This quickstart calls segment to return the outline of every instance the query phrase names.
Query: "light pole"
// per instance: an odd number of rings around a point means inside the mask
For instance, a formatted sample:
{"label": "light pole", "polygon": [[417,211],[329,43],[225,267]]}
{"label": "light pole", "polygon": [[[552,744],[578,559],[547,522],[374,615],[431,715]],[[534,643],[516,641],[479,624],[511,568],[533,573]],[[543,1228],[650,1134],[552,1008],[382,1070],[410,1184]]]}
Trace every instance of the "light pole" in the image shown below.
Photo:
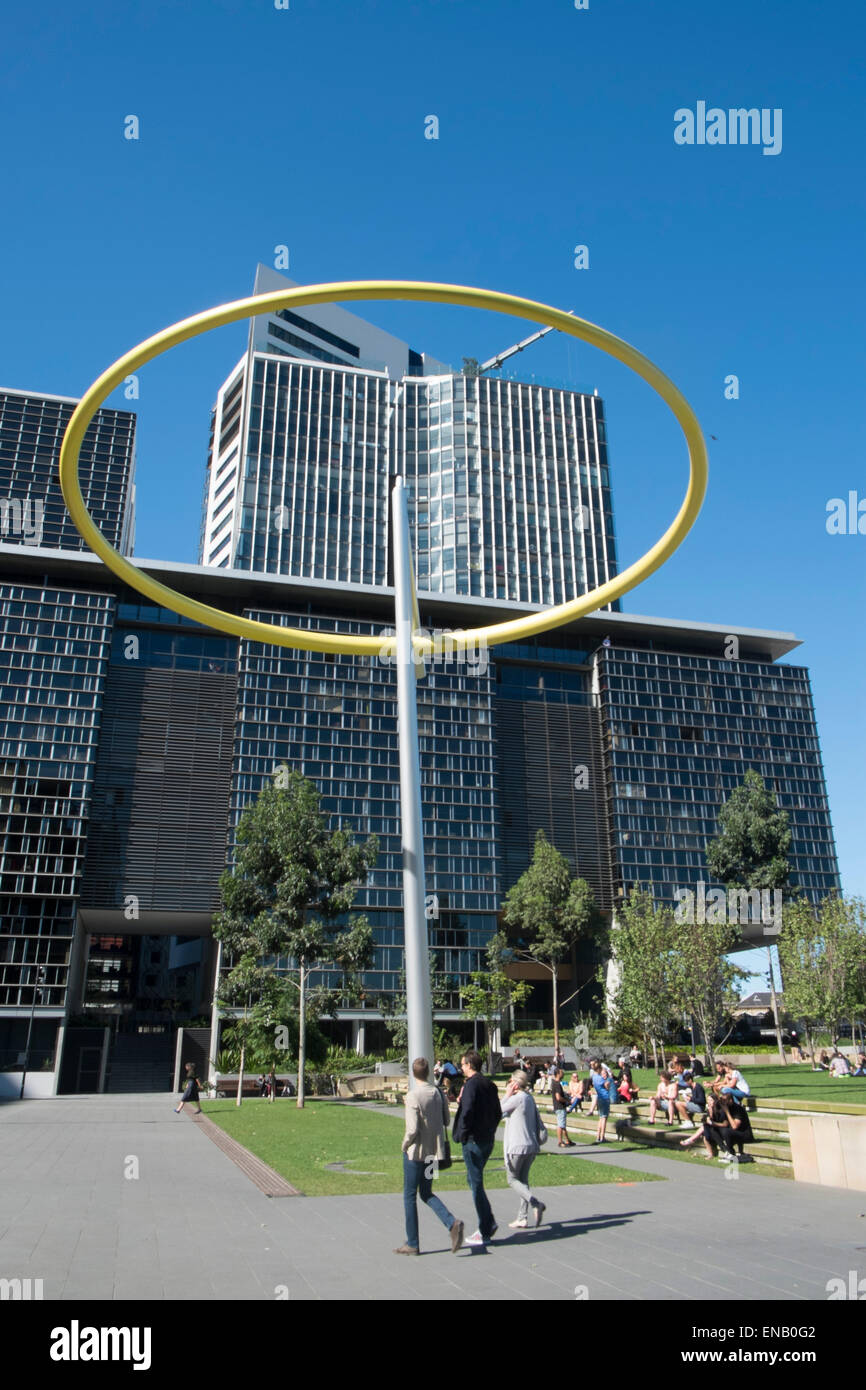
{"label": "light pole", "polygon": [[25,1050],[25,1057],[19,1099],[23,1099],[30,1054],[32,1031],[37,993],[41,1003],[43,991],[40,986],[45,983],[46,971],[44,966],[38,966],[36,973],[36,987],[33,992]]}
{"label": "light pole", "polygon": [[398,707],[405,964],[410,1088],[414,1083],[410,1064],[417,1058],[425,1058],[433,1066],[432,1014],[427,921],[425,910],[425,877],[416,688],[416,658],[411,637],[419,622],[411,558],[407,495],[403,479],[398,477],[392,495],[392,505]]}

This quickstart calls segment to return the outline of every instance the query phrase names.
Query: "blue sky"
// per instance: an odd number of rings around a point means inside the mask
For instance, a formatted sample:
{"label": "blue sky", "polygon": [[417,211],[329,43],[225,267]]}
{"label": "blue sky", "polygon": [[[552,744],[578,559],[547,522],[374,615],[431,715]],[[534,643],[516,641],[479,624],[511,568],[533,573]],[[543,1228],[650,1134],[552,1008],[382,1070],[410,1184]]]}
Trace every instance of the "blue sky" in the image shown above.
{"label": "blue sky", "polygon": [[[500,288],[575,310],[635,343],[676,380],[712,436],[709,497],[694,532],[664,570],[623,601],[627,611],[796,632],[804,644],[791,658],[810,666],[845,892],[866,894],[863,821],[864,581],[866,535],[827,535],[827,500],[866,492],[863,439],[864,319],[862,128],[858,66],[866,22],[857,0],[822,6],[802,0],[733,0],[713,6],[597,0],[578,12],[571,0],[380,0],[291,0],[287,11],[266,0],[217,0],[192,6],[146,0],[140,7],[104,3],[25,8],[5,20],[0,110],[5,178],[0,383],[77,396],[111,360],[152,332],[195,311],[251,293],[254,265],[288,244],[291,277],[303,282],[380,277],[440,280]],[[196,560],[209,413],[216,388],[244,347],[240,324],[185,345],[140,373],[138,555]],[[683,492],[688,466],[677,427],[644,384],[584,345],[552,335],[520,360],[520,369],[598,387],[606,402],[620,563],[631,563],[668,525]],[[524,324],[459,309],[395,303],[351,307],[446,362],[490,355],[528,332]],[[766,156],[760,146],[676,145],[673,112],[698,105],[783,110],[781,153]],[[140,139],[124,140],[124,117],[139,117]],[[589,247],[589,269],[574,269],[575,245]],[[439,140],[424,139],[426,116],[439,117]],[[724,399],[728,375],[739,377],[739,400]]]}

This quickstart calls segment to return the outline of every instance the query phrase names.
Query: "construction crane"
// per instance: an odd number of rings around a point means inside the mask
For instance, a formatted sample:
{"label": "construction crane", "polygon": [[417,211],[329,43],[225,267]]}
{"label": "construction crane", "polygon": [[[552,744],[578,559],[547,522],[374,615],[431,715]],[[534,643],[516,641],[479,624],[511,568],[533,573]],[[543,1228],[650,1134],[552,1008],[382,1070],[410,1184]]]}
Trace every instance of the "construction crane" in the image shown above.
{"label": "construction crane", "polygon": [[[477,371],[474,375],[481,375],[488,371],[500,368],[506,360],[553,331],[557,331],[551,325],[536,332],[490,359],[479,365]],[[567,311],[571,314],[575,311]]]}

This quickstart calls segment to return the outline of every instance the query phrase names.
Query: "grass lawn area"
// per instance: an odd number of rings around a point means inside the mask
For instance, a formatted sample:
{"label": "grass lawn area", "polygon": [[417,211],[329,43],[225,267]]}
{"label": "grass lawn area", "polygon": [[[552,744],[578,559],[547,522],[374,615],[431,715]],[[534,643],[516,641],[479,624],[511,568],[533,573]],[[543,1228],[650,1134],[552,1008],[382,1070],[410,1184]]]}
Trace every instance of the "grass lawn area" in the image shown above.
{"label": "grass lawn area", "polygon": [[[402,1192],[402,1160],[403,1112],[401,1105],[392,1115],[325,1101],[309,1100],[302,1111],[292,1101],[281,1099],[272,1104],[260,1099],[245,1100],[240,1109],[229,1099],[203,1103],[204,1114],[308,1196]],[[556,1152],[542,1152],[533,1165],[531,1179],[535,1187],[665,1180],[659,1175],[649,1175]],[[434,1191],[466,1190],[466,1179],[459,1146],[451,1145],[455,1165],[436,1178]],[[485,1187],[493,1191],[507,1186],[502,1160],[502,1144],[498,1141],[485,1171]],[[334,1171],[326,1166],[340,1161],[346,1165],[346,1171]]]}
{"label": "grass lawn area", "polygon": [[[831,1105],[835,1102],[862,1105],[866,1115],[866,1077],[852,1077],[845,1079],[829,1079],[827,1072],[813,1072],[810,1063],[790,1064],[786,1066],[776,1065],[743,1067],[743,1074],[756,1098],[776,1098],[806,1101],[820,1101]],[[642,1099],[648,1098],[654,1093],[658,1080],[658,1073],[650,1069],[641,1069],[633,1072],[634,1082],[639,1087]]]}

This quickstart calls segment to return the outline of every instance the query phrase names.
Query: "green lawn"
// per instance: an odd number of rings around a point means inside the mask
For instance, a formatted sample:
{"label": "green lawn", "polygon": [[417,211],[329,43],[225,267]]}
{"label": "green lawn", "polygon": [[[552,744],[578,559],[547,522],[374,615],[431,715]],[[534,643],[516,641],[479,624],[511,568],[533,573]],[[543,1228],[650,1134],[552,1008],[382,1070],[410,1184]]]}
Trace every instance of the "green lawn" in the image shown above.
{"label": "green lawn", "polygon": [[[756,1098],[775,1098],[808,1101],[862,1105],[866,1115],[866,1077],[853,1077],[846,1079],[830,1079],[826,1072],[813,1072],[810,1063],[744,1067],[743,1074]],[[641,1069],[633,1072],[634,1083],[640,1088],[641,1098],[648,1098],[654,1093],[658,1080],[658,1073],[650,1069]]]}
{"label": "green lawn", "polygon": [[[231,1100],[204,1102],[203,1113],[307,1195],[343,1195],[402,1191],[402,1158],[400,1148],[403,1132],[402,1106],[393,1115],[327,1102],[309,1101],[302,1111],[292,1101],[281,1099],[272,1104],[253,1098],[238,1108]],[[648,1175],[558,1152],[554,1146],[553,1153],[541,1152],[532,1168],[532,1184],[537,1187],[665,1180],[659,1175]],[[436,1179],[437,1191],[466,1190],[466,1178],[458,1146],[452,1146],[454,1166]],[[502,1144],[498,1141],[485,1173],[485,1186],[492,1190],[507,1186],[502,1164]],[[346,1171],[333,1171],[325,1165],[344,1162]]]}

